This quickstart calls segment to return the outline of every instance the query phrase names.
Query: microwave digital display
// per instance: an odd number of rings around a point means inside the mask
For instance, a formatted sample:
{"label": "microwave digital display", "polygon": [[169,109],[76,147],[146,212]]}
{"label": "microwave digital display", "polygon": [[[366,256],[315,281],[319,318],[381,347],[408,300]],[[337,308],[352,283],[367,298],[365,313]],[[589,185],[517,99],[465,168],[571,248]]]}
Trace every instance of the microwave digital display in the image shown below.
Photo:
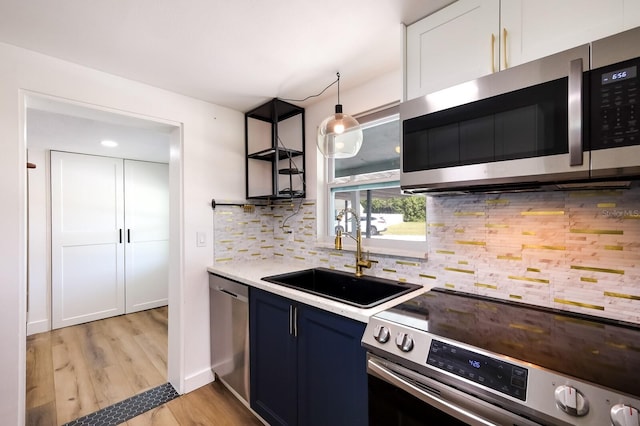
{"label": "microwave digital display", "polygon": [[601,76],[601,81],[603,85],[617,82],[618,81],[637,77],[637,67],[635,66],[626,68],[610,72],[604,73]]}

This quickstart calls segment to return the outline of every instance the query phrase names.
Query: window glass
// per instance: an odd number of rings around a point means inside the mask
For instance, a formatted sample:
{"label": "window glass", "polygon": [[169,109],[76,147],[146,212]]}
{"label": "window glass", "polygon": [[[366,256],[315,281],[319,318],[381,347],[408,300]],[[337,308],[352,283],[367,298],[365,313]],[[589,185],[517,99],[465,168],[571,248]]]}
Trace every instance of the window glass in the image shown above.
{"label": "window glass", "polygon": [[[400,123],[396,107],[357,119],[362,123],[364,139],[361,150],[354,158],[329,160],[329,181],[327,185],[329,196],[327,219],[328,235],[334,235],[338,230],[355,235],[359,223],[363,237],[384,245],[387,240],[426,242],[426,197],[422,195],[407,195],[402,193],[399,182],[400,168]],[[346,210],[354,212],[343,215],[341,222],[336,219],[340,212]]]}

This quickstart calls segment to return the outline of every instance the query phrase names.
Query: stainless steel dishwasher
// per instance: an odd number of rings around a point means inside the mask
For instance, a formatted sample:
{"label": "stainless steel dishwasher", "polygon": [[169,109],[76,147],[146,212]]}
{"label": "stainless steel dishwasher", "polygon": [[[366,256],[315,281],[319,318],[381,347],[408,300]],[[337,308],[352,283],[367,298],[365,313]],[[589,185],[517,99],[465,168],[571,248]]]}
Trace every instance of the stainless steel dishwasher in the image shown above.
{"label": "stainless steel dishwasher", "polygon": [[248,405],[249,397],[249,345],[248,322],[248,286],[213,274],[209,274],[210,300],[211,359],[212,369],[216,376],[220,380]]}

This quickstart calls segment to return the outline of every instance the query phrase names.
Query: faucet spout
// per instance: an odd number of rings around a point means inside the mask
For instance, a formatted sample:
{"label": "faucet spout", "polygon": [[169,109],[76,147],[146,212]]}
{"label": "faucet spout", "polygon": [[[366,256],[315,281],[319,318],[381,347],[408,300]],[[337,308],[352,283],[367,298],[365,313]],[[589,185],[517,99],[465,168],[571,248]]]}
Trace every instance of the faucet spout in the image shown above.
{"label": "faucet spout", "polygon": [[356,244],[356,262],[355,266],[356,270],[355,276],[359,277],[364,275],[363,268],[371,268],[372,264],[368,257],[365,259],[362,254],[362,237],[360,223],[361,221],[353,209],[347,208],[340,211],[336,218],[340,222],[343,217],[350,213],[352,215],[352,219],[356,222],[356,237],[354,237],[348,233],[344,235],[340,229],[336,232],[335,247],[338,251],[342,249],[342,236],[345,235],[355,240]]}

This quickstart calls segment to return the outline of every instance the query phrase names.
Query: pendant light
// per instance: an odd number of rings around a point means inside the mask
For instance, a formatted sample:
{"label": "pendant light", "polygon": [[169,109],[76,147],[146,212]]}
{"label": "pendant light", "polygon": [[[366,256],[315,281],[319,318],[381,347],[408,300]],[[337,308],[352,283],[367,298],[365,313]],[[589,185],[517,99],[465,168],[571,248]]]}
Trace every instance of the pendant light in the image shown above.
{"label": "pendant light", "polygon": [[328,117],[321,123],[318,129],[317,140],[317,145],[322,155],[328,158],[349,158],[354,156],[359,152],[363,139],[363,132],[357,120],[348,114],[343,113],[342,107],[339,96],[340,80],[340,74],[337,72],[338,94],[338,102],[335,107],[335,114]]}

